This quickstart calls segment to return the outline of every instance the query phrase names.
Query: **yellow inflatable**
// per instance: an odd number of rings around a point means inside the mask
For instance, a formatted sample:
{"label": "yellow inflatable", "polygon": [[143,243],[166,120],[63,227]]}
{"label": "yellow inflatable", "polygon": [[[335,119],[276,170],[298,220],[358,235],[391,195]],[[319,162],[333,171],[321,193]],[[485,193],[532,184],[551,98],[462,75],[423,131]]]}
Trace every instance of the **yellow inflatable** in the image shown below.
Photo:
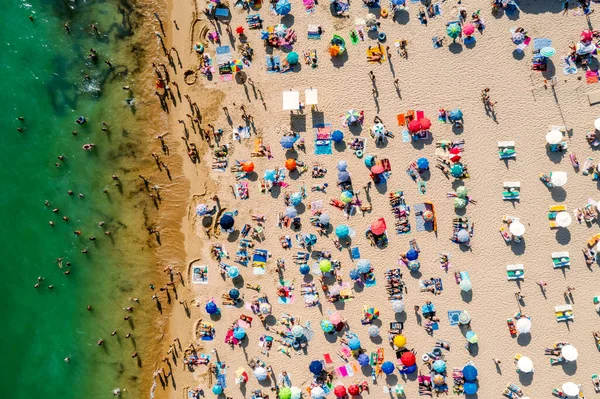
{"label": "yellow inflatable", "polygon": [[381,11],[381,15],[383,18],[387,18],[388,16],[388,10],[386,8],[382,8]]}

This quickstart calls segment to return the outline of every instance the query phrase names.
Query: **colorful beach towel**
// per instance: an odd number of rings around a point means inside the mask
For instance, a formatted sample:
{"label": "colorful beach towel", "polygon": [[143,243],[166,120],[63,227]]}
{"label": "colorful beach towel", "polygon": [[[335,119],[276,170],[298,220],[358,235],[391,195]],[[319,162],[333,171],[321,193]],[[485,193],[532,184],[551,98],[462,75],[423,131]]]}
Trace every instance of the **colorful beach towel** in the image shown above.
{"label": "colorful beach towel", "polygon": [[315,142],[314,155],[327,155],[332,154],[332,141],[331,137],[332,129],[332,124],[323,124],[315,127],[314,131],[315,137]]}
{"label": "colorful beach towel", "polygon": [[199,266],[194,266],[192,270],[192,282],[195,284],[208,284],[208,266],[206,265],[203,265]]}

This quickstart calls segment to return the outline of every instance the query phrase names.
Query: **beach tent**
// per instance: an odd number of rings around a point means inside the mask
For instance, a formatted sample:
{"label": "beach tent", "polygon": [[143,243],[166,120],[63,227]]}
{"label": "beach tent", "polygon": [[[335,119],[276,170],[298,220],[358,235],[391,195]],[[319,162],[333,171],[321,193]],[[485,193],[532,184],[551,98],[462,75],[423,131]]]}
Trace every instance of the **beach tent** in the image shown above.
{"label": "beach tent", "polygon": [[297,110],[300,108],[299,103],[299,91],[290,90],[288,91],[284,91],[283,94],[283,110]]}
{"label": "beach tent", "polygon": [[305,90],[305,104],[308,105],[317,105],[318,103],[318,90],[313,88],[310,88]]}

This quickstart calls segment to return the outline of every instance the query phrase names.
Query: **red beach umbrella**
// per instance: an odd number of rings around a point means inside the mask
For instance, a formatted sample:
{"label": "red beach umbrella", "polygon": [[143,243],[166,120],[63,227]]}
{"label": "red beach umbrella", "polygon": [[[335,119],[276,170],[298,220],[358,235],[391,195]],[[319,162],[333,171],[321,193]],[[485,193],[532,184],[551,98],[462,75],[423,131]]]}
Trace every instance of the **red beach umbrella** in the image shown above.
{"label": "red beach umbrella", "polygon": [[384,172],[385,170],[383,166],[379,165],[376,165],[371,168],[371,172],[375,174],[380,174]]}
{"label": "red beach umbrella", "polygon": [[242,166],[242,170],[247,173],[250,173],[254,171],[254,166],[253,162],[249,161],[247,162],[245,162]]}
{"label": "red beach umbrella", "polygon": [[431,127],[432,123],[431,122],[428,118],[425,117],[419,120],[419,121],[423,130],[427,130]]}
{"label": "red beach umbrella", "polygon": [[404,353],[403,353],[400,359],[401,363],[406,367],[409,367],[415,364],[416,363],[416,359],[414,354],[411,352],[406,352]]}
{"label": "red beach umbrella", "polygon": [[242,26],[238,26],[236,29],[236,33],[239,35],[243,34],[244,32],[244,28]]}
{"label": "red beach umbrella", "polygon": [[342,398],[347,395],[347,391],[345,387],[343,385],[339,385],[335,387],[334,392],[335,396],[338,398]]}
{"label": "red beach umbrella", "polygon": [[360,393],[360,389],[357,384],[353,384],[349,386],[347,390],[350,395],[359,395]]}
{"label": "red beach umbrella", "polygon": [[593,40],[593,32],[589,30],[583,30],[580,36],[580,40],[584,42],[589,42]]}
{"label": "red beach umbrella", "polygon": [[287,170],[292,171],[296,169],[297,165],[295,160],[290,158],[291,159],[287,159],[285,163],[285,167]]}
{"label": "red beach umbrella", "polygon": [[475,26],[471,23],[467,23],[463,25],[463,32],[466,36],[470,36],[474,33],[475,29]]}
{"label": "red beach umbrella", "polygon": [[454,148],[450,149],[449,153],[452,154],[460,154],[461,152],[461,150],[457,147],[452,147]]}
{"label": "red beach umbrella", "polygon": [[409,132],[414,133],[418,132],[418,131],[422,130],[421,123],[415,119],[413,119],[413,120],[409,122],[408,127]]}
{"label": "red beach umbrella", "polygon": [[454,154],[452,155],[451,155],[450,159],[452,162],[456,162],[460,161],[461,157],[461,155],[459,154]]}
{"label": "red beach umbrella", "polygon": [[386,230],[386,225],[385,220],[384,218],[380,218],[372,223],[370,229],[373,234],[378,235],[383,235]]}

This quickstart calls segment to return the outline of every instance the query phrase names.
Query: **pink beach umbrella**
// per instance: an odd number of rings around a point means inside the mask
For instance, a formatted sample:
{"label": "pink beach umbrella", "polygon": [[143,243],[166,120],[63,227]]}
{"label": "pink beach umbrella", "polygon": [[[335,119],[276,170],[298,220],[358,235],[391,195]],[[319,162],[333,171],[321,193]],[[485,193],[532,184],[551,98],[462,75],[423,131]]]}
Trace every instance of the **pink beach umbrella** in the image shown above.
{"label": "pink beach umbrella", "polygon": [[471,23],[467,23],[463,25],[463,34],[467,36],[471,36],[475,31],[475,26]]}

